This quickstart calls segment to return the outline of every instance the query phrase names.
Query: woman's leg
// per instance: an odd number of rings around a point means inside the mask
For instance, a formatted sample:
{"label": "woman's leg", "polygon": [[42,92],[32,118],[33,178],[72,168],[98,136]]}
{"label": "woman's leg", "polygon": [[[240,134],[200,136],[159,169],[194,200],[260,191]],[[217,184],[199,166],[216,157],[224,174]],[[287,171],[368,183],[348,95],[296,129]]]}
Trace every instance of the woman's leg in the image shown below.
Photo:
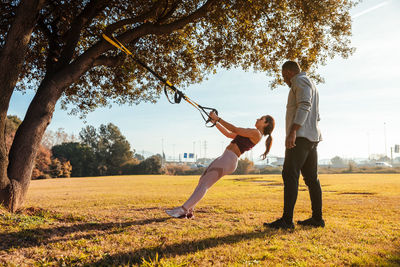
{"label": "woman's leg", "polygon": [[237,157],[234,153],[230,151],[226,151],[222,156],[213,161],[202,175],[196,188],[190,197],[183,205],[186,210],[193,209],[196,204],[203,198],[209,188],[219,180],[222,176],[232,173],[236,169],[237,165]]}

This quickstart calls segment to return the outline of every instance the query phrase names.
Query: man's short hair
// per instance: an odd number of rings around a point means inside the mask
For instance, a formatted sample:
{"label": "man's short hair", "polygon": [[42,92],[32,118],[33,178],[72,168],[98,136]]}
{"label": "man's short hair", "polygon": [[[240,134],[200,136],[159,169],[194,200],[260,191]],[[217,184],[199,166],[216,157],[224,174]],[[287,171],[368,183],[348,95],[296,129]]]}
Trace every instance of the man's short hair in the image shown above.
{"label": "man's short hair", "polygon": [[294,61],[286,61],[282,66],[282,70],[290,70],[295,72],[299,72],[301,71],[300,67],[298,63]]}

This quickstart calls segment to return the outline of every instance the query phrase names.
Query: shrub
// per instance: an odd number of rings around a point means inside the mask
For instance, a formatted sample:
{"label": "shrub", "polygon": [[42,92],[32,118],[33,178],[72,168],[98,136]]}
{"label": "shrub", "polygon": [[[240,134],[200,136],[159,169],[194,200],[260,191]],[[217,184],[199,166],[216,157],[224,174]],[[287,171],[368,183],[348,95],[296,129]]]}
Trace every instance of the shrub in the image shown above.
{"label": "shrub", "polygon": [[254,163],[248,159],[246,158],[244,159],[239,159],[237,168],[234,174],[247,174],[251,171],[253,170]]}
{"label": "shrub", "polygon": [[163,173],[167,175],[185,175],[187,171],[189,171],[192,169],[187,165],[172,163],[167,163],[169,164],[165,164],[163,168]]}
{"label": "shrub", "polygon": [[281,167],[277,167],[269,166],[261,169],[255,170],[254,170],[249,173],[253,174],[280,174],[282,173],[282,169]]}
{"label": "shrub", "polygon": [[37,177],[33,178],[31,178],[35,180],[36,178],[36,180],[41,179],[51,179],[52,177],[48,174],[43,174]]}

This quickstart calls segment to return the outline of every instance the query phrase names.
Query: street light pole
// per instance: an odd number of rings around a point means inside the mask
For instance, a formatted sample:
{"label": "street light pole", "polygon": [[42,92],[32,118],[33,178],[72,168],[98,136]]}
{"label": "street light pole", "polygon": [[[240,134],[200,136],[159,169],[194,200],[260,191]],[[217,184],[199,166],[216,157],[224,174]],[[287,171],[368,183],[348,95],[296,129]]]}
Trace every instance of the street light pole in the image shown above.
{"label": "street light pole", "polygon": [[387,158],[387,142],[386,127],[386,122],[384,122],[384,135],[385,149],[385,155]]}

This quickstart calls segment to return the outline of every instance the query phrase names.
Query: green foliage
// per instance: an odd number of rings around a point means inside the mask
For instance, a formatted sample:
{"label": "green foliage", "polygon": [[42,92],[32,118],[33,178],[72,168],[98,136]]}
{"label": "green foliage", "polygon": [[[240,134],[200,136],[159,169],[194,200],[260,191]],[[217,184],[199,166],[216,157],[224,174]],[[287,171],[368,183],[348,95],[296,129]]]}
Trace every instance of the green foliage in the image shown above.
{"label": "green foliage", "polygon": [[61,162],[61,173],[62,173],[60,177],[67,178],[71,177],[72,170],[72,166],[70,162],[68,161],[64,161],[66,162]]}
{"label": "green foliage", "polygon": [[9,115],[7,116],[6,125],[6,136],[14,135],[17,129],[22,122],[17,116],[13,115]]}
{"label": "green foliage", "polygon": [[69,143],[64,143],[60,145],[53,146],[52,149],[53,156],[59,159],[63,159],[67,160],[71,163],[72,167],[72,172],[69,174],[74,177],[90,176],[97,175],[96,157],[94,152],[92,148],[86,145],[75,142],[71,142]]}
{"label": "green foliage", "polygon": [[[45,145],[40,145],[36,155],[34,167],[32,171],[32,179],[45,179],[61,177],[70,177],[71,169],[71,164],[66,160],[61,161],[55,158],[52,158],[52,154],[50,150]],[[6,139],[7,149],[9,150],[11,146],[15,133],[22,122],[17,116],[9,115],[8,114],[6,122]]]}
{"label": "green foliage", "polygon": [[134,158],[140,161],[144,160],[145,159],[144,156],[136,153],[134,154]]}
{"label": "green foliage", "polygon": [[335,166],[340,167],[345,166],[345,162],[341,157],[337,156],[336,156],[332,158],[331,161],[332,165]]}
{"label": "green foliage", "polygon": [[237,168],[235,172],[233,173],[238,174],[247,174],[253,169],[254,165],[254,163],[248,159],[246,158],[242,159],[239,159]]}
{"label": "green foliage", "polygon": [[98,168],[101,175],[107,175],[120,174],[120,167],[126,162],[132,159],[133,155],[129,143],[120,131],[118,127],[111,123],[107,125],[102,124],[97,131],[93,126],[88,126],[81,131],[80,134],[83,144],[91,148],[95,155]]}
{"label": "green foliage", "polygon": [[121,169],[123,175],[124,174],[161,174],[162,172],[161,156],[159,155],[154,155],[142,161],[138,164],[134,163],[128,163],[123,165]]}
{"label": "green foliage", "polygon": [[67,160],[72,164],[72,171],[71,175],[80,177],[85,176],[128,174],[162,174],[162,162],[160,154],[145,159],[141,156],[137,154],[133,157],[134,153],[131,151],[130,144],[122,134],[117,126],[111,123],[107,125],[101,125],[97,130],[92,126],[88,126],[82,129],[80,136],[82,143],[72,142],[54,146],[52,150],[54,157]]}
{"label": "green foliage", "polygon": [[152,156],[146,159],[139,164],[139,168],[142,173],[145,174],[161,174],[162,160],[160,156],[158,155],[154,155],[156,156]]}
{"label": "green foliage", "polygon": [[[129,1],[70,1],[49,1],[40,12],[39,21],[32,37],[18,89],[25,90],[30,87],[36,89],[46,74],[52,74],[74,64],[79,64],[82,58],[88,56],[95,62],[90,66],[81,66],[88,70],[67,86],[62,103],[64,108],[75,106],[71,112],[87,112],[99,106],[109,106],[112,102],[136,104],[142,101],[156,101],[162,89],[159,81],[142,68],[115,50],[96,50],[102,40],[101,33],[107,31],[121,37],[124,43],[137,57],[145,61],[152,68],[170,79],[175,85],[182,87],[201,82],[207,75],[221,68],[239,67],[264,72],[276,79],[273,85],[282,82],[280,75],[280,64],[287,59],[297,59],[303,69],[314,73],[317,65],[326,63],[327,59],[339,55],[347,58],[353,50],[350,45],[351,25],[350,8],[358,1],[346,0],[303,0],[299,1],[287,0],[262,0],[242,1],[226,0],[216,1],[212,0],[158,1],[145,0]],[[2,24],[0,28],[0,42],[3,43],[17,6],[16,2],[12,4],[0,4]],[[76,28],[84,11],[87,20],[80,28]],[[198,12],[203,5],[207,5],[206,12]],[[117,27],[109,26],[118,22]],[[190,17],[194,13],[199,15]]]}

